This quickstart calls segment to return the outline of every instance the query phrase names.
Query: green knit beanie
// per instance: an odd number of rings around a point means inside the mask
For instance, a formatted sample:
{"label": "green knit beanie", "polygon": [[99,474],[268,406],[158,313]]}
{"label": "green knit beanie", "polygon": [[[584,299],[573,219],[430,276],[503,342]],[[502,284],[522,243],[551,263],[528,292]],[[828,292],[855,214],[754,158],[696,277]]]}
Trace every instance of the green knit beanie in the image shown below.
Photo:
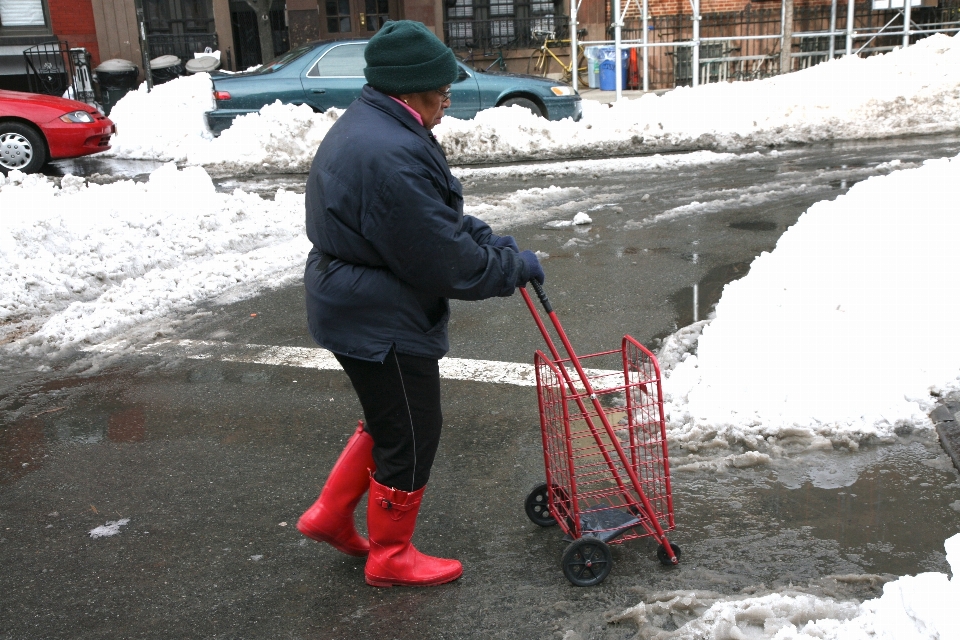
{"label": "green knit beanie", "polygon": [[453,52],[419,21],[402,20],[387,22],[368,42],[364,54],[367,65],[364,71],[367,82],[375,88],[386,93],[396,95],[434,90],[453,83],[458,77],[459,69]]}

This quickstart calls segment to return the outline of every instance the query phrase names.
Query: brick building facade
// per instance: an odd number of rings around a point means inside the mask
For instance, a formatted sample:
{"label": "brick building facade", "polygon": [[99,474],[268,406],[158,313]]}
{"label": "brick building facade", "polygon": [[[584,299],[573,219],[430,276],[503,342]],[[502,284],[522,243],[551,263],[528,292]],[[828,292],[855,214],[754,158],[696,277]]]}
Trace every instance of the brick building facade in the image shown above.
{"label": "brick building facade", "polygon": [[99,64],[100,57],[96,26],[93,11],[92,0],[46,0],[49,10],[52,34],[55,39],[67,41],[73,47],[83,47],[90,53],[93,65]]}
{"label": "brick building facade", "polygon": [[[702,15],[716,13],[740,12],[748,8],[759,9],[780,8],[781,4],[780,0],[700,0],[700,10]],[[692,10],[689,0],[649,0],[649,11],[652,16],[683,15],[692,15]],[[630,5],[627,12],[627,18],[640,18],[640,4],[638,0],[629,0]],[[832,0],[794,0],[794,6],[825,5],[830,5]],[[627,7],[627,0],[622,0],[621,7]],[[841,0],[841,4],[846,4],[846,0]]]}
{"label": "brick building facade", "polygon": [[99,51],[96,27],[92,7],[92,0],[1,0],[0,5],[0,88],[26,90],[28,86],[23,51],[40,44],[56,40],[69,42],[70,47],[82,47],[88,51],[94,64],[99,62]]}
{"label": "brick building facade", "polygon": [[[245,0],[143,0],[153,56],[170,52],[186,58],[208,46],[221,50],[224,69],[243,69],[308,41],[371,37],[387,19],[413,19],[424,23],[475,67],[489,66],[501,54],[511,72],[529,72],[530,59],[544,33],[552,33],[557,40],[569,39],[570,0],[273,0],[270,16],[275,51],[263,54],[257,32],[257,18]],[[0,87],[17,85],[14,75],[24,73],[22,50],[37,43],[59,40],[88,49],[94,66],[106,58],[126,58],[142,66],[134,0],[0,0]],[[781,0],[701,0],[701,38],[779,33]],[[701,46],[700,59],[734,56],[764,58],[761,62],[728,67],[732,75],[707,69],[705,79],[755,78],[779,73],[779,63],[772,59],[780,43],[770,40]],[[658,44],[689,41],[692,37],[690,0],[649,0],[650,20],[648,36]],[[689,72],[682,69],[691,50],[689,46],[660,46],[650,54],[655,58],[647,70],[654,88],[665,88],[689,81]],[[581,0],[577,26],[586,32],[585,41],[612,40],[613,0]],[[831,4],[829,0],[794,0],[795,31],[826,30]],[[791,55],[801,55],[794,68],[819,61],[827,44],[813,40],[793,40]],[[621,0],[621,10],[626,9],[623,39],[640,38],[640,0]],[[894,13],[876,11],[869,0],[857,1],[856,28],[887,22]],[[559,43],[553,50],[563,59],[569,59],[569,50]],[[844,24],[847,2],[839,1],[839,24]],[[939,0],[940,5],[956,5],[960,0]],[[915,12],[915,22],[929,21]]]}

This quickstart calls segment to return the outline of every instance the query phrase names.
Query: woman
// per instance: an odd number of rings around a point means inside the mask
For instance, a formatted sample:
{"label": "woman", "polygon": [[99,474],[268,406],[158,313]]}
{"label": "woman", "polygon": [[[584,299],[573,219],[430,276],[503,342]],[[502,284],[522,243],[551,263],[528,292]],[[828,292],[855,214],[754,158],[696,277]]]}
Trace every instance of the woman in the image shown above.
{"label": "woman", "polygon": [[[365,581],[373,586],[430,586],[455,580],[463,573],[460,562],[421,554],[410,542],[438,444],[442,425],[438,360],[447,352],[448,299],[476,300],[513,294],[516,287],[545,276],[533,251],[520,252],[512,236],[496,236],[485,223],[463,213],[462,185],[451,174],[441,147],[431,133],[450,104],[450,88],[460,73],[453,52],[420,22],[388,22],[369,42],[365,51],[367,86],[323,139],[311,168],[306,192],[306,227],[313,246],[306,263],[305,282],[309,328],[317,343],[335,353],[358,395],[365,417],[330,473],[319,499],[297,522],[300,532],[354,556],[366,556]],[[353,517],[354,509],[368,487],[367,541],[356,532]]]}

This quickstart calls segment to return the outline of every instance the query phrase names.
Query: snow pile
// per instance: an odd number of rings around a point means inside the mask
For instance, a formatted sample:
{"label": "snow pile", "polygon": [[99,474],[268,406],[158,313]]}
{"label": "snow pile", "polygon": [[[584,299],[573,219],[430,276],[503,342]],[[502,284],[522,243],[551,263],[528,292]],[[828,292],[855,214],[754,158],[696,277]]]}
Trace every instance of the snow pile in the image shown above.
{"label": "snow pile", "polygon": [[544,226],[550,228],[559,228],[591,224],[593,220],[587,213],[580,211],[574,216],[572,220],[567,220],[553,221]]}
{"label": "snow pile", "polygon": [[232,195],[217,193],[205,170],[195,166],[180,171],[171,163],[153,172],[146,183],[123,181],[107,185],[88,184],[81,178],[65,176],[59,187],[50,178],[13,172],[0,180],[0,293],[0,343],[14,342],[27,353],[42,353],[105,337],[121,329],[162,315],[175,308],[205,300],[241,283],[263,284],[276,279],[278,272],[289,278],[302,263],[309,247],[303,232],[303,196],[279,190],[272,202],[236,189]]}
{"label": "snow pile", "polygon": [[145,82],[139,88],[126,94],[111,110],[110,117],[117,125],[117,133],[111,138],[111,149],[103,154],[132,159],[183,160],[188,149],[210,143],[214,137],[207,128],[204,113],[215,108],[210,77],[208,73],[198,73],[156,86],[148,94]]}
{"label": "snow pile", "polygon": [[[724,597],[708,592],[673,592],[652,597],[649,603],[642,602],[612,618],[613,623],[632,619],[641,628],[638,637],[662,640],[715,640],[743,638],[785,640],[811,638],[822,640],[960,640],[960,628],[955,621],[955,610],[960,600],[960,534],[956,534],[944,543],[953,578],[937,572],[902,577],[884,585],[882,597],[858,604],[790,589],[761,596]],[[677,627],[675,631],[663,631],[665,622]]]}
{"label": "snow pile", "polygon": [[955,274],[955,248],[960,242],[960,225],[952,186],[960,183],[960,158],[925,161],[923,166],[861,181],[835,200],[817,202],[781,237],[772,253],[763,252],[752,264],[748,276],[726,285],[712,321],[704,327],[693,355],[690,331],[669,342],[664,367],[676,363],[663,384],[671,436],[692,452],[736,446],[778,455],[788,444],[815,449],[843,445],[855,449],[864,438],[890,438],[901,429],[931,426],[926,414],[932,407],[931,394],[957,388],[960,369],[960,335],[955,326],[960,303],[960,283]]}
{"label": "snow pile", "polygon": [[120,528],[129,524],[130,520],[129,518],[125,518],[115,521],[109,521],[104,525],[96,527],[89,532],[90,538],[110,537],[120,533]]}
{"label": "snow pile", "polygon": [[753,82],[716,83],[693,88],[678,88],[662,95],[648,94],[637,100],[623,100],[609,109],[586,101],[583,121],[550,123],[523,113],[508,113],[503,109],[481,113],[473,122],[446,119],[436,130],[449,156],[459,163],[509,159],[557,157],[572,154],[602,155],[689,148],[737,149],[752,146],[835,139],[881,138],[896,135],[953,131],[960,127],[960,38],[937,34],[906,49],[867,58],[843,57],[795,73]]}
{"label": "snow pile", "polygon": [[[936,34],[908,48],[866,58],[853,56],[836,59],[795,73],[753,82],[716,83],[693,88],[679,88],[662,95],[648,94],[637,100],[623,100],[610,107],[586,100],[582,121],[548,122],[517,106],[485,110],[469,122],[448,117],[434,130],[452,164],[631,154],[701,148],[734,150],[752,146],[836,139],[859,139],[960,130],[960,38]],[[217,171],[248,172],[307,171],[318,144],[339,113],[314,114],[306,107],[272,105],[242,118],[220,140],[214,140],[203,124],[202,113],[213,108],[211,82],[205,73],[159,85],[150,95],[142,88],[121,100],[111,114],[120,129],[109,154],[119,157],[167,160],[203,165]]]}
{"label": "snow pile", "polygon": [[333,108],[322,114],[315,113],[307,105],[285,105],[278,102],[265,106],[259,113],[242,116],[236,119],[232,126],[208,144],[197,144],[186,150],[187,164],[216,166],[217,171],[239,174],[248,172],[259,173],[306,173],[321,141],[342,111]]}

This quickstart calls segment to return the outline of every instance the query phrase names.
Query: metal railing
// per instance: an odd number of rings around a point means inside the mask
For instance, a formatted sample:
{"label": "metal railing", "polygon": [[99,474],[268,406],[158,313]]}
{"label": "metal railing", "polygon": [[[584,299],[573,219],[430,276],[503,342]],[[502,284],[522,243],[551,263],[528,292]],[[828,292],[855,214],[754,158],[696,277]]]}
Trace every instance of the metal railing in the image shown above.
{"label": "metal railing", "polygon": [[[753,80],[780,74],[783,61],[789,61],[789,71],[803,69],[841,55],[872,55],[908,45],[935,33],[960,33],[960,0],[940,0],[939,7],[906,8],[902,10],[873,10],[872,3],[845,3],[841,2],[830,5],[795,7],[788,55],[782,55],[784,8],[701,14],[699,21],[693,20],[691,14],[637,18],[622,21],[620,25],[621,48],[642,50],[646,62],[640,67],[641,86],[628,88],[661,89],[684,85],[731,80]],[[613,45],[609,41],[585,42],[585,45]],[[698,69],[697,75],[692,74],[695,65]]]}
{"label": "metal railing", "polygon": [[[779,41],[781,14],[779,10],[749,8],[744,11],[704,14],[700,22],[699,71],[698,83],[732,80],[751,80],[777,75],[779,71]],[[692,22],[690,15],[651,16],[647,32],[653,36],[649,52],[648,72],[650,89],[693,85]],[[643,33],[638,21],[629,23],[622,29],[624,43],[639,42]]]}
{"label": "metal railing", "polygon": [[95,104],[95,97],[91,74],[90,55],[85,48],[71,48],[67,41],[52,41],[27,48],[23,52],[27,73],[29,90],[34,93],[38,93],[55,96],[66,97],[91,104]]}
{"label": "metal railing", "polygon": [[151,33],[148,37],[150,46],[150,54],[153,58],[165,55],[174,55],[184,61],[194,58],[194,53],[202,52],[208,47],[212,50],[218,50],[218,39],[216,33],[200,33],[175,35]]}
{"label": "metal railing", "polygon": [[[632,5],[632,18],[626,19],[627,7],[614,19],[609,40],[581,42],[585,45],[612,46],[618,40],[622,49],[638,49],[637,73],[627,76],[638,79],[631,89],[661,89],[712,82],[759,79],[806,68],[841,55],[871,55],[906,46],[932,34],[960,32],[960,0],[940,0],[938,7],[906,7],[900,10],[874,10],[871,2],[834,1],[830,4],[794,7],[788,51],[783,51],[785,6],[760,10],[749,6],[741,12],[705,13],[695,20],[691,14],[656,16],[649,15],[648,0],[622,0]],[[468,16],[449,15],[444,25],[446,41],[453,48],[470,52],[483,51],[485,55],[500,51],[538,47],[537,32],[552,31],[557,39],[569,39],[571,23],[576,23],[577,0],[572,0],[569,8],[573,17],[561,15],[479,18],[484,13]],[[699,0],[689,0],[695,13],[699,13]],[[615,13],[622,6],[615,0]]]}

